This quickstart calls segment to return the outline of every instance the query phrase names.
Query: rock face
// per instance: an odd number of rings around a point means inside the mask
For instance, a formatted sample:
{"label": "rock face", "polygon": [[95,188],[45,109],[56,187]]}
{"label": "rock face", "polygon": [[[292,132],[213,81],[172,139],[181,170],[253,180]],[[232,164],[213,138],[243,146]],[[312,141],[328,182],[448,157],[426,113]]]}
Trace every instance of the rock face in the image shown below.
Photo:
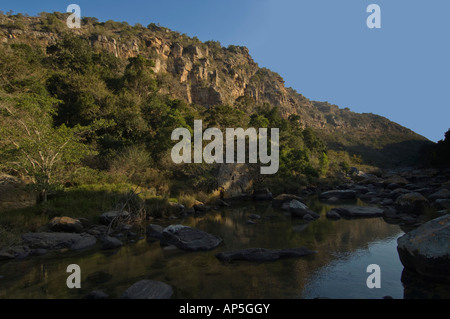
{"label": "rock face", "polygon": [[96,239],[94,236],[87,234],[63,233],[27,233],[22,235],[22,239],[30,248],[43,249],[57,249],[68,248],[71,250],[79,250],[91,247],[96,244]]}
{"label": "rock face", "polygon": [[323,200],[327,200],[334,197],[335,198],[342,200],[349,199],[356,199],[356,196],[357,194],[355,190],[334,190],[330,191],[324,192],[319,195],[319,198]]}
{"label": "rock face", "polygon": [[55,217],[50,221],[49,225],[49,229],[54,232],[61,232],[78,233],[82,231],[83,230],[83,226],[80,220],[71,218],[69,217]]}
{"label": "rock face", "polygon": [[172,245],[177,247],[183,250],[194,251],[206,251],[213,250],[221,244],[223,240],[220,238],[200,230],[180,225],[176,225],[174,226],[170,226],[163,230],[160,240],[161,244],[168,246]]}
{"label": "rock face", "polygon": [[218,186],[221,191],[221,195],[222,199],[226,199],[241,198],[246,196],[251,190],[253,185],[251,176],[252,176],[251,172],[248,166],[243,164],[222,164],[220,166],[217,181],[218,179]]}
{"label": "rock face", "polygon": [[[383,216],[384,210],[380,208],[367,206],[346,206],[342,207],[334,208],[326,215],[328,216],[338,216],[349,218],[362,218],[381,217]],[[336,212],[339,215],[335,215]]]}
{"label": "rock face", "polygon": [[252,261],[260,262],[269,261],[274,261],[278,260],[282,258],[287,258],[300,257],[316,253],[316,252],[302,247],[300,248],[285,249],[275,250],[271,250],[259,248],[251,249],[247,249],[227,252],[223,252],[216,255],[217,258],[222,261],[233,261],[237,260]]}
{"label": "rock face", "polygon": [[143,280],[136,283],[126,290],[121,297],[123,299],[169,299],[173,296],[173,291],[172,287],[162,282],[149,280]]}
{"label": "rock face", "polygon": [[450,215],[445,215],[426,223],[406,234],[398,239],[398,251],[400,259],[405,267],[431,279],[443,282],[450,284]]}

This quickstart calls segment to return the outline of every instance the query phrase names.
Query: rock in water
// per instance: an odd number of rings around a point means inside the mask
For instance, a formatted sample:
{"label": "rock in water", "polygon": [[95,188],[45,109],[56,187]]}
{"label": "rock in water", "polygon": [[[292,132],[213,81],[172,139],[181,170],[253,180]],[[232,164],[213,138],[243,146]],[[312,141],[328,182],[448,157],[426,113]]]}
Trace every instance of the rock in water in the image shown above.
{"label": "rock in water", "polygon": [[424,224],[401,237],[397,241],[398,245],[397,249],[402,263],[405,267],[433,280],[444,282],[450,285],[450,215],[445,215]]}
{"label": "rock in water", "polygon": [[299,201],[294,199],[288,202],[286,202],[282,205],[282,209],[291,212],[292,216],[303,218],[307,215],[310,215],[314,220],[320,218],[320,215],[319,215],[308,208],[306,205]]}
{"label": "rock in water", "polygon": [[428,205],[428,201],[422,194],[415,192],[404,194],[398,197],[395,203],[398,210],[401,212],[409,214],[423,214],[424,208]]}
{"label": "rock in water", "polygon": [[333,210],[332,210],[328,212],[327,211],[326,217],[329,219],[333,219],[337,220],[342,218],[341,217],[339,213]]}
{"label": "rock in water", "polygon": [[273,199],[273,195],[272,194],[268,189],[262,189],[258,190],[254,190],[253,197],[252,195],[253,200],[261,200],[259,201],[271,200]]}
{"label": "rock in water", "polygon": [[121,297],[123,299],[169,299],[173,296],[173,291],[172,287],[164,283],[157,281],[147,280],[143,280],[136,283],[126,290]]}
{"label": "rock in water", "polygon": [[129,217],[129,213],[125,211],[112,211],[104,213],[100,216],[100,223],[103,225],[109,226],[109,225],[114,219],[123,218]]}
{"label": "rock in water", "polygon": [[102,250],[106,250],[115,249],[120,247],[123,246],[123,242],[118,239],[118,238],[108,236],[106,237],[105,237],[103,241]]}
{"label": "rock in water", "polygon": [[275,261],[279,259],[284,258],[300,257],[316,253],[315,251],[312,251],[302,247],[298,248],[273,250],[264,249],[260,248],[239,250],[235,251],[225,252],[220,253],[215,256],[222,261],[232,261],[236,260],[253,261],[259,262],[270,261]]}
{"label": "rock in water", "polygon": [[57,249],[68,248],[72,250],[79,250],[83,249],[88,248],[96,244],[96,239],[94,236],[87,234],[65,233],[27,233],[22,236],[23,241],[31,248],[40,249],[38,248],[47,249]]}
{"label": "rock in water", "polygon": [[[342,206],[344,207],[333,208],[326,216],[338,216],[350,218],[363,218],[380,217],[384,215],[384,210],[380,208],[368,206]],[[335,215],[336,212],[339,215]]]}
{"label": "rock in water", "polygon": [[181,249],[191,251],[208,251],[214,249],[221,244],[223,240],[220,238],[200,230],[185,226],[180,225],[170,226],[163,230],[160,240],[161,244],[168,246],[173,245]]}
{"label": "rock in water", "polygon": [[102,291],[95,290],[84,296],[83,299],[106,299],[110,296],[108,295]]}
{"label": "rock in water", "polygon": [[282,194],[280,195],[279,195],[273,199],[272,204],[275,207],[281,207],[283,203],[288,202],[295,199],[301,202],[304,200],[300,197],[295,195],[287,194]]}
{"label": "rock in water", "polygon": [[428,197],[429,200],[446,199],[450,199],[450,190],[444,188],[432,194]]}
{"label": "rock in water", "polygon": [[158,225],[150,224],[152,225],[148,225],[146,232],[148,237],[153,238],[160,239],[164,230],[164,227]]}
{"label": "rock in water", "polygon": [[327,200],[334,197],[341,200],[348,199],[356,199],[356,195],[357,195],[356,191],[352,190],[334,190],[330,191],[324,192],[319,195],[319,198],[323,200]]}

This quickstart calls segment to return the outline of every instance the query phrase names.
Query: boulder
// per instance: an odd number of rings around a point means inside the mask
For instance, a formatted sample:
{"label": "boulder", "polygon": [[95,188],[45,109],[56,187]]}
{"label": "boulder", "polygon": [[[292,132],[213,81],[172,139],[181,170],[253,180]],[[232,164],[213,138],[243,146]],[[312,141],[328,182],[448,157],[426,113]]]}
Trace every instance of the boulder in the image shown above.
{"label": "boulder", "polygon": [[271,192],[266,188],[267,189],[254,190],[253,194],[252,196],[253,200],[266,201],[272,200],[273,198],[273,196]]}
{"label": "boulder", "polygon": [[96,300],[105,299],[109,297],[110,296],[101,291],[95,290],[84,296],[83,299],[87,299]]}
{"label": "boulder", "polygon": [[161,238],[164,227],[157,225],[152,224],[147,226],[146,233],[148,237],[153,238],[159,239]]}
{"label": "boulder", "polygon": [[103,226],[104,225],[108,226],[113,220],[121,218],[125,218],[129,217],[129,213],[125,211],[111,211],[109,212],[103,213],[100,217],[100,222]]}
{"label": "boulder", "polygon": [[429,200],[446,199],[450,199],[450,190],[444,188],[434,193],[429,196],[428,197]]}
{"label": "boulder", "polygon": [[216,206],[223,207],[230,207],[230,204],[229,204],[223,200],[221,199],[216,199],[215,204]]}
{"label": "boulder", "polygon": [[216,256],[219,260],[224,261],[234,261],[238,260],[251,261],[261,262],[270,261],[275,261],[284,258],[301,257],[312,254],[317,252],[301,247],[300,248],[296,248],[275,250],[271,250],[259,248],[239,250],[219,253]]}
{"label": "boulder", "polygon": [[398,251],[401,262],[407,268],[416,272],[421,275],[437,281],[443,282],[450,284],[450,252],[449,246],[450,238],[450,215],[446,215],[430,221],[409,232],[398,239]]}
{"label": "boulder", "polygon": [[47,233],[27,233],[22,236],[22,241],[31,248],[39,249],[37,248],[48,249],[58,249],[67,248],[71,250],[79,250],[91,247],[96,244],[96,238],[90,234],[82,233],[84,234],[70,233]]}
{"label": "boulder", "polygon": [[291,216],[303,218],[305,215],[309,215],[315,219],[321,218],[320,217],[320,215],[319,215],[308,208],[306,205],[299,201],[294,199],[288,202],[286,202],[282,205],[282,209],[286,211],[288,211],[293,215]]}
{"label": "boulder", "polygon": [[424,196],[419,193],[415,192],[404,194],[397,198],[395,204],[398,210],[404,213],[411,214],[423,214],[424,210],[428,203],[428,200]]}
{"label": "boulder", "polygon": [[202,202],[196,200],[193,206],[195,212],[205,212],[207,210],[206,205]]}
{"label": "boulder", "polygon": [[160,239],[161,245],[169,246],[172,245],[177,247],[183,250],[194,251],[208,251],[214,249],[221,244],[223,240],[220,238],[200,230],[185,226],[179,225],[173,225],[168,227],[163,230],[162,235]]}
{"label": "boulder", "polygon": [[394,184],[400,186],[400,187],[406,185],[410,183],[406,178],[396,175],[395,175],[383,181],[383,183],[385,187],[389,185]]}
{"label": "boulder", "polygon": [[356,199],[357,192],[354,190],[332,190],[330,191],[322,192],[319,196],[319,198],[323,200],[327,200],[333,197],[337,198],[341,200],[350,199]]}
{"label": "boulder", "polygon": [[281,207],[283,203],[288,202],[295,199],[301,202],[303,202],[303,199],[300,197],[295,195],[289,194],[282,194],[277,196],[273,199],[272,204],[275,207]]}
{"label": "boulder", "polygon": [[103,239],[102,250],[109,250],[118,248],[122,246],[123,246],[123,242],[121,241],[117,238],[109,236],[108,236]]}
{"label": "boulder", "polygon": [[0,250],[0,261],[8,260],[16,258],[15,257],[15,255],[5,249],[4,250]]}
{"label": "boulder", "polygon": [[332,210],[328,212],[327,212],[326,216],[328,219],[332,219],[336,220],[341,219],[341,215],[337,212],[333,210]]}
{"label": "boulder", "polygon": [[439,208],[444,209],[450,209],[450,199],[438,199],[435,201],[435,205]]}
{"label": "boulder", "polygon": [[71,218],[69,217],[54,217],[50,222],[48,226],[51,231],[58,232],[78,233],[83,230],[83,225],[80,220]]}
{"label": "boulder", "polygon": [[125,291],[121,298],[122,299],[169,299],[173,296],[173,291],[172,287],[162,282],[150,280],[141,280],[133,285]]}
{"label": "boulder", "polygon": [[82,236],[81,239],[76,242],[70,246],[70,249],[73,250],[81,250],[92,247],[93,246],[97,243],[97,241],[96,237],[86,234],[86,236]]}
{"label": "boulder", "polygon": [[339,216],[347,218],[363,218],[382,217],[383,215],[384,210],[380,208],[376,207],[366,206],[344,206],[342,207],[334,208],[326,215],[330,215],[335,213],[339,214]]}

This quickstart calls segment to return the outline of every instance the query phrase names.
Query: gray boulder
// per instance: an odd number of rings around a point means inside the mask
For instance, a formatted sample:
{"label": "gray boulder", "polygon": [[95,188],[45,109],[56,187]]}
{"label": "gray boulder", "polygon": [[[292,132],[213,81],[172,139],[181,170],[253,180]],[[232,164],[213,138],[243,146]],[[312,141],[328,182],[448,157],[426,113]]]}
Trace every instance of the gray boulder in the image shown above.
{"label": "gray boulder", "polygon": [[23,242],[31,248],[38,249],[40,248],[45,249],[60,249],[67,248],[71,250],[79,250],[91,247],[96,244],[96,238],[93,236],[85,233],[81,234],[73,233],[47,233],[25,233],[22,237]]}
{"label": "gray boulder", "polygon": [[249,261],[263,262],[268,261],[275,261],[284,258],[302,257],[308,255],[316,253],[317,252],[301,247],[300,248],[296,248],[275,250],[271,250],[259,248],[239,250],[219,253],[216,256],[219,260],[224,261],[234,261],[238,260]]}
{"label": "gray boulder", "polygon": [[299,201],[294,199],[288,202],[286,202],[282,205],[282,209],[286,211],[288,211],[295,217],[303,218],[307,215],[309,215],[314,218],[312,219],[317,219],[321,216],[314,212],[306,206],[306,205]]}
{"label": "gray boulder", "polygon": [[100,217],[100,223],[107,226],[114,220],[116,219],[125,218],[129,217],[129,213],[125,211],[111,211],[109,212],[103,213]]}
{"label": "gray boulder", "polygon": [[4,250],[0,250],[0,261],[8,260],[16,258],[15,257],[15,255],[5,249]]}
{"label": "gray boulder", "polygon": [[143,280],[134,284],[124,292],[120,299],[169,299],[173,296],[173,291],[172,287],[162,282],[150,280]]}
{"label": "gray boulder", "polygon": [[147,236],[151,238],[160,239],[162,236],[162,232],[164,231],[164,227],[158,225],[150,224],[152,225],[148,225],[146,231]]}
{"label": "gray boulder", "polygon": [[429,196],[428,197],[429,200],[446,199],[450,199],[450,190],[444,188],[434,193]]}
{"label": "gray boulder", "polygon": [[327,212],[326,216],[328,219],[332,219],[336,220],[341,219],[341,215],[337,212],[333,210],[332,210],[328,212]]}
{"label": "gray boulder", "polygon": [[397,248],[401,262],[405,267],[433,280],[444,282],[450,285],[450,251],[449,247],[450,239],[450,215],[446,215],[430,221],[409,232],[397,240],[398,246]]}
{"label": "gray boulder", "polygon": [[435,202],[435,204],[438,208],[443,209],[450,209],[450,199],[437,199]]}
{"label": "gray boulder", "polygon": [[351,199],[356,199],[357,193],[355,190],[332,190],[330,191],[322,192],[319,196],[319,198],[323,200],[327,200],[334,197],[340,199],[340,200]]}
{"label": "gray boulder", "polygon": [[95,300],[106,299],[110,296],[103,292],[104,291],[95,290],[84,296],[83,299],[88,299]]}
{"label": "gray boulder", "polygon": [[272,200],[273,198],[273,196],[271,192],[267,189],[262,189],[258,190],[254,190],[253,194],[252,196],[253,200],[257,200],[261,201]]}
{"label": "gray boulder", "polygon": [[183,250],[194,251],[206,251],[213,250],[222,243],[223,239],[200,230],[185,226],[179,225],[173,225],[164,229],[161,236],[160,241],[161,245],[169,246],[172,245],[177,247]]}
{"label": "gray boulder", "polygon": [[103,239],[102,250],[109,250],[118,248],[122,246],[123,246],[123,242],[121,241],[117,238],[109,236],[108,236]]}
{"label": "gray boulder", "polygon": [[380,208],[376,207],[366,206],[344,206],[342,207],[334,208],[326,215],[329,216],[333,216],[336,212],[339,216],[349,218],[363,218],[382,217],[384,212],[384,210]]}
{"label": "gray boulder", "polygon": [[396,199],[395,204],[398,210],[404,213],[411,214],[423,214],[424,208],[428,205],[428,201],[422,194],[415,192],[404,194],[400,196]]}
{"label": "gray boulder", "polygon": [[292,200],[296,200],[301,202],[304,200],[300,197],[295,195],[289,194],[282,194],[277,196],[273,199],[272,204],[275,207],[281,207],[285,202],[289,202]]}

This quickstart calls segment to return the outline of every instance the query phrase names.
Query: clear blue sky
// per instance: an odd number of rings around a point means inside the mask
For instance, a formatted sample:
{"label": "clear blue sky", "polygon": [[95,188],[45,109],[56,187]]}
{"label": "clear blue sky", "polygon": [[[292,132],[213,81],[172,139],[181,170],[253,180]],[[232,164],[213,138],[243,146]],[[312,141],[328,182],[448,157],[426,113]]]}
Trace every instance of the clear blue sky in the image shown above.
{"label": "clear blue sky", "polygon": [[[375,113],[386,117],[434,141],[442,140],[445,132],[450,128],[450,105],[448,96],[450,91],[450,0],[222,0],[189,0],[139,1],[135,0],[117,1],[54,0],[6,1],[0,0],[0,10],[33,15],[43,11],[56,11],[65,12],[68,5],[73,3],[80,4],[82,16],[95,16],[101,21],[109,20],[126,21],[131,24],[140,23],[146,27],[151,21],[191,36],[197,36],[201,41],[218,40],[224,45],[234,44],[246,46],[257,63],[278,73],[285,79],[286,84],[312,100],[327,101],[360,113]],[[382,29],[368,29],[366,23],[367,16],[366,9],[370,3],[378,4],[382,11]]]}

